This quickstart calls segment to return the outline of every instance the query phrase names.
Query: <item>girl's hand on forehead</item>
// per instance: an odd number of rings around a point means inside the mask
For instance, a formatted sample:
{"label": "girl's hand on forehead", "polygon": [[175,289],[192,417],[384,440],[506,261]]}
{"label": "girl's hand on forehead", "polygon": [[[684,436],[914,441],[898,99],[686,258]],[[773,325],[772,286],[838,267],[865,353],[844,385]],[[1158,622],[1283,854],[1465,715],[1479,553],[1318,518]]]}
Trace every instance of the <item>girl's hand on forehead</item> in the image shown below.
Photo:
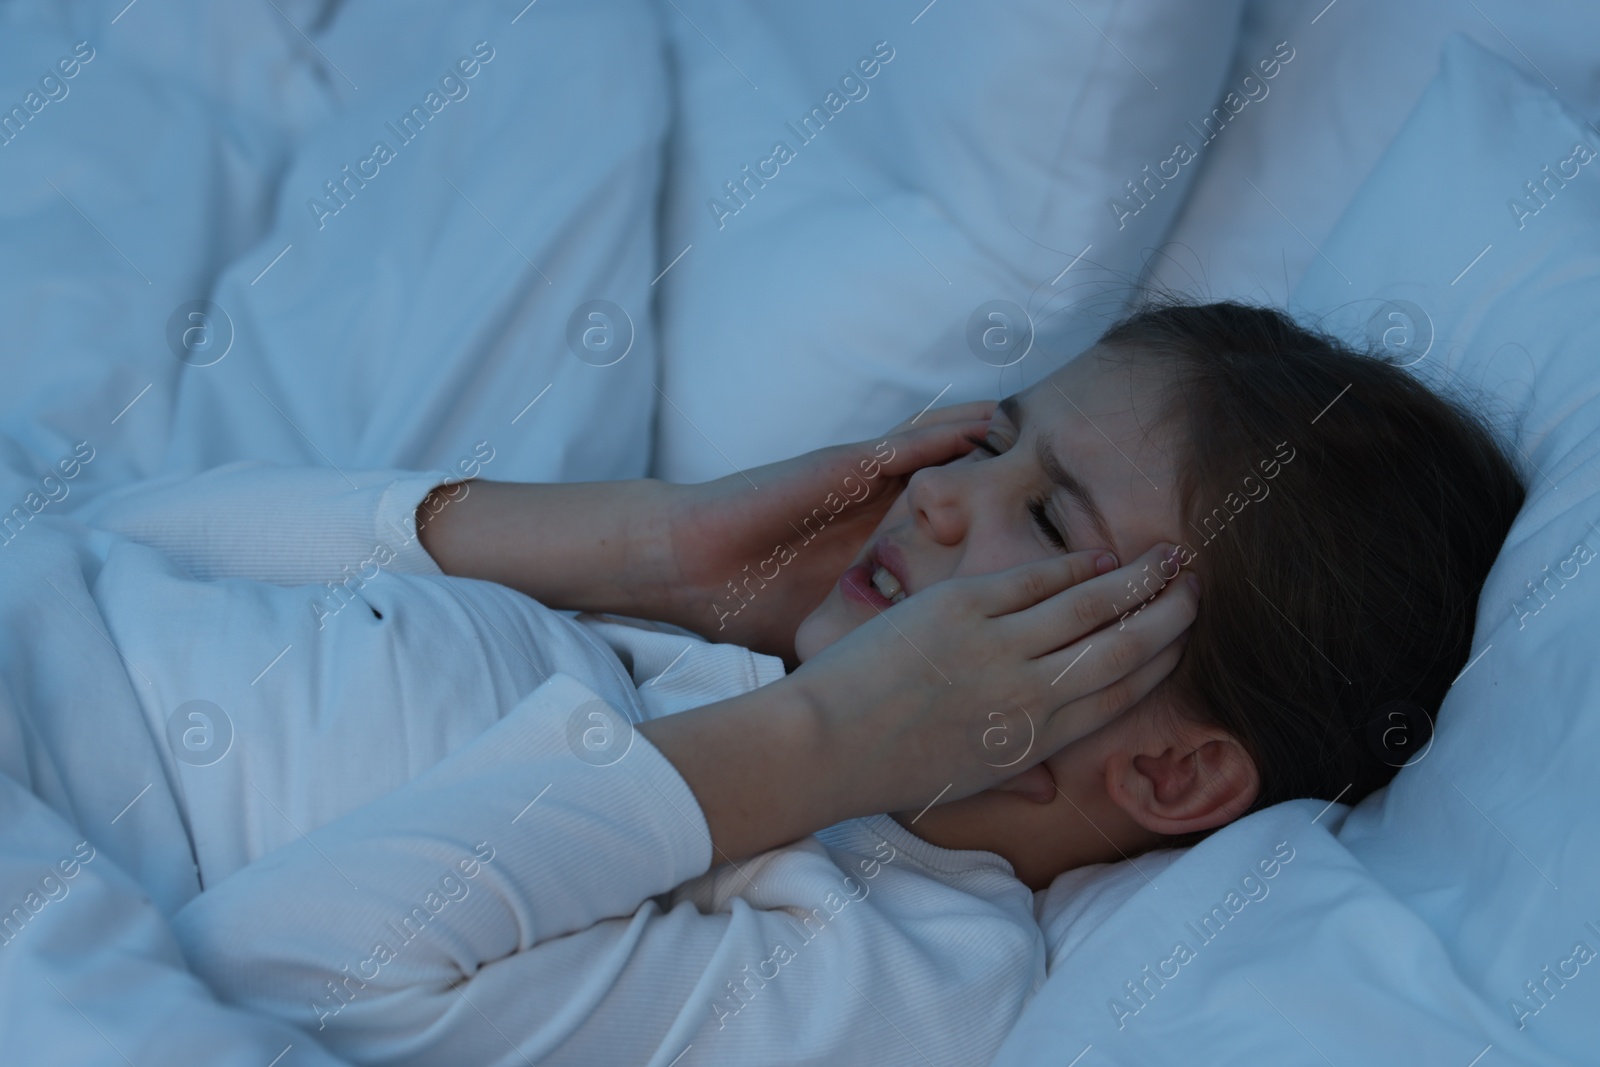
{"label": "girl's hand on forehead", "polygon": [[664,528],[653,549],[666,557],[644,568],[675,588],[673,609],[655,616],[683,626],[717,642],[732,642],[794,662],[794,635],[801,621],[825,598],[917,470],[961,457],[972,449],[970,435],[981,435],[996,406],[994,401],[975,401],[927,411],[875,439],[821,449],[705,483],[668,486]]}
{"label": "girl's hand on forehead", "polygon": [[1198,581],[1179,574],[1176,549],[1163,542],[1122,568],[1104,549],[1055,556],[991,574],[948,579],[885,610],[817,654],[783,681],[798,687],[828,739],[828,750],[837,752],[835,788],[852,793],[845,807],[859,814],[914,809],[971,795],[1020,775],[1073,741],[1096,730],[1144,697],[1175,668],[1198,605]]}

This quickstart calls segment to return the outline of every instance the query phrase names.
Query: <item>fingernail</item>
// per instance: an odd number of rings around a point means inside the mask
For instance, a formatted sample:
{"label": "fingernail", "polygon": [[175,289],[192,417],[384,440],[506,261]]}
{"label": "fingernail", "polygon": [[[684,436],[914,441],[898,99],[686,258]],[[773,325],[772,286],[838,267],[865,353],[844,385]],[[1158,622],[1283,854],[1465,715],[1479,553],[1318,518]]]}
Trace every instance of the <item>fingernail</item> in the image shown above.
{"label": "fingernail", "polygon": [[1197,575],[1189,571],[1186,575],[1186,581],[1192,591],[1198,596],[1200,593],[1200,581]]}
{"label": "fingernail", "polygon": [[1175,544],[1169,547],[1163,559],[1163,564],[1176,566],[1180,552],[1180,547]]}
{"label": "fingernail", "polygon": [[1095,564],[1095,569],[1097,574],[1103,574],[1115,569],[1119,566],[1119,562],[1116,556],[1112,553],[1106,552],[1097,557]]}

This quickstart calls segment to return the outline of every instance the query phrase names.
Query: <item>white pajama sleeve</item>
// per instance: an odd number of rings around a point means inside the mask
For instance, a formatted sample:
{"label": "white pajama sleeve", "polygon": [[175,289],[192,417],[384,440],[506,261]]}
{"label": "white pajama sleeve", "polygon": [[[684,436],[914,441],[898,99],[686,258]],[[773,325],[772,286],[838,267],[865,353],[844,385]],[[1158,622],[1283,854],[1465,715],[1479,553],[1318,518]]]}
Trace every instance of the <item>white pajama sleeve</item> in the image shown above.
{"label": "white pajama sleeve", "polygon": [[[712,856],[707,828],[693,795],[671,764],[638,734],[621,760],[603,767],[579,758],[568,739],[568,720],[600,701],[584,684],[559,672],[525,698],[499,723],[403,787],[262,858],[193,899],[173,920],[190,965],[227,1000],[273,1015],[364,1053],[369,1061],[413,1056],[472,1009],[454,989],[484,964],[636,910],[641,902],[707,870]],[[550,991],[528,988],[523,995],[538,999]],[[452,1045],[446,1062],[460,1063]]]}
{"label": "white pajama sleeve", "polygon": [[[895,910],[865,888],[829,920],[824,894],[847,880],[815,837],[741,865],[761,890],[756,905],[739,896],[708,915],[686,899],[664,914],[653,898],[706,871],[713,857],[702,812],[673,765],[642,737],[612,766],[594,766],[574,754],[567,725],[594,695],[569,676],[556,675],[488,733],[401,789],[260,860],[197,897],[173,921],[191,965],[226,1001],[303,1027],[331,1050],[355,1063],[485,1065],[630,1065],[966,1064],[988,1061],[1044,971],[1038,932],[1025,905],[1020,917],[936,882],[915,907]],[[804,915],[821,931],[807,943]]]}
{"label": "white pajama sleeve", "polygon": [[0,1062],[11,1064],[204,1064],[222,1067],[263,1067],[281,1056],[280,1067],[334,1067],[341,1062],[303,1033],[277,1019],[224,1005],[188,970],[167,922],[139,886],[95,845],[10,777],[0,774],[0,1004]]}
{"label": "white pajama sleeve", "polygon": [[245,461],[214,468],[196,475],[170,476],[134,483],[94,498],[72,514],[79,521],[159,549],[201,580],[237,577],[290,586],[342,579],[373,558],[379,546],[385,546],[393,558],[382,566],[401,573],[442,574],[417,537],[415,509],[434,487],[463,480],[444,471],[416,472],[398,470],[346,471]]}

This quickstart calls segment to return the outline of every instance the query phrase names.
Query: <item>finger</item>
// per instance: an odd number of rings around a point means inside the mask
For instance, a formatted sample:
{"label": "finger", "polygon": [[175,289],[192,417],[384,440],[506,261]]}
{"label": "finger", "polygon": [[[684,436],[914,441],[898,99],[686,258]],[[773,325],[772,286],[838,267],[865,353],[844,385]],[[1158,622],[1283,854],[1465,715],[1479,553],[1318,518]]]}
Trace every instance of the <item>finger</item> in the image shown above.
{"label": "finger", "polygon": [[1129,673],[1063,706],[1046,718],[1038,733],[1040,751],[1051,754],[1071,743],[1094,732],[1115,719],[1147,696],[1175,670],[1181,659],[1186,640],[1182,635],[1166,644]]}
{"label": "finger", "polygon": [[985,399],[947,405],[930,409],[909,420],[907,425],[920,426],[977,420],[991,420],[997,405],[997,401]]}
{"label": "finger", "polygon": [[[784,507],[792,503],[811,507],[820,495],[839,490],[844,479],[856,477],[868,484],[865,496],[855,495],[853,482],[843,485],[847,495],[846,510],[882,497],[885,486],[880,480],[908,474],[925,466],[944,463],[970,452],[974,446],[968,437],[982,433],[987,422],[972,420],[962,423],[918,427],[902,434],[821,449],[749,471],[763,485],[777,485],[785,496]],[[727,485],[742,494],[743,486],[735,482],[739,475],[731,475],[707,485]]]}
{"label": "finger", "polygon": [[945,463],[964,455],[974,449],[973,438],[981,438],[988,425],[988,419],[969,420],[920,426],[889,437],[873,446],[873,454],[884,474],[892,476],[908,475],[924,467]]}
{"label": "finger", "polygon": [[1176,547],[1162,541],[1127,565],[1084,581],[1031,607],[1015,612],[1010,622],[1017,630],[1015,638],[1035,656],[1041,656],[1070,644],[1110,623],[1128,619],[1159,593],[1178,572]]}
{"label": "finger", "polygon": [[989,421],[998,403],[992,400],[978,400],[929,409],[902,422],[889,431],[890,435],[897,434],[909,429],[932,425],[980,420]]}
{"label": "finger", "polygon": [[1061,691],[1061,701],[1085,695],[1122,682],[1173,642],[1182,639],[1197,614],[1199,595],[1187,577],[1169,583],[1158,596],[1125,618],[1092,633],[1079,642],[1040,658],[1040,681],[1047,680],[1050,689]]}
{"label": "finger", "polygon": [[[1108,549],[1100,548],[1045,557],[998,572],[948,580],[948,584],[966,587],[982,611],[990,617],[1019,613],[1027,619],[1021,629],[1030,625],[1039,633],[1049,636],[1056,633],[1039,615],[1026,614],[1064,591],[1108,573],[1118,565],[1117,557]],[[1032,655],[1041,655],[1081,636],[1081,631],[1040,649]]]}

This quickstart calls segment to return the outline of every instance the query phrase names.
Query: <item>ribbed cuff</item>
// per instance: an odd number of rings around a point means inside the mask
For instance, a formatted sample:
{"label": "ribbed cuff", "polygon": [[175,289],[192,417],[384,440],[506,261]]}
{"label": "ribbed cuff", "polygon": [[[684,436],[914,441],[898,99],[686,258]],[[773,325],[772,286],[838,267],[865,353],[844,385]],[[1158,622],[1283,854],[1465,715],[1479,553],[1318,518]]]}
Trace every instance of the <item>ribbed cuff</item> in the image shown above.
{"label": "ribbed cuff", "polygon": [[379,543],[387,544],[395,553],[390,567],[394,572],[440,576],[444,573],[421,543],[415,515],[422,502],[435,488],[457,484],[466,479],[439,470],[396,479],[383,489],[372,519],[374,535]]}

